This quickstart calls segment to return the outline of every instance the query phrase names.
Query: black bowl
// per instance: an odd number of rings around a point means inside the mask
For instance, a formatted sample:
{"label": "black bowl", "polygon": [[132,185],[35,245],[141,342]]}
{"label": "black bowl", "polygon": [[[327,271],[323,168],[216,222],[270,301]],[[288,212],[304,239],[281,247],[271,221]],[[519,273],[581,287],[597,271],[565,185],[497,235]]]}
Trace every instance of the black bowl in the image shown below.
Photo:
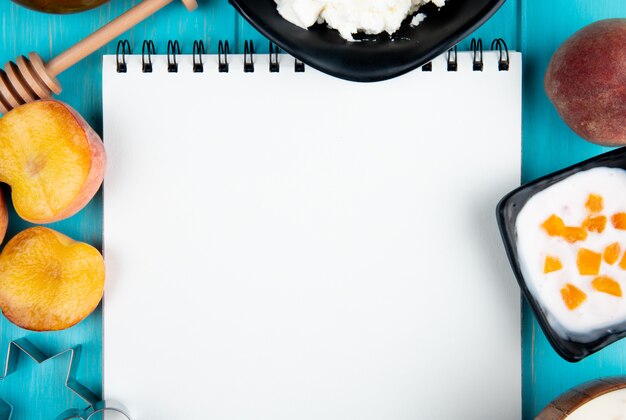
{"label": "black bowl", "polygon": [[505,0],[448,0],[447,4],[439,10],[432,4],[423,7],[419,10],[428,17],[416,27],[411,27],[408,22],[410,18],[405,21],[400,30],[391,37],[385,34],[374,36],[363,36],[368,42],[349,42],[343,39],[336,30],[331,29],[324,25],[315,25],[307,31],[283,19],[278,13],[274,0],[230,0],[231,4],[262,34],[284,50],[305,63],[325,73],[344,79],[362,82],[371,82],[389,79],[405,73],[428,62],[456,44],[472,32],[496,12]]}
{"label": "black bowl", "polygon": [[516,244],[517,240],[516,225],[517,217],[524,206],[533,195],[578,172],[598,167],[620,168],[626,170],[626,147],[606,153],[543,177],[525,185],[511,192],[501,200],[497,207],[497,220],[510,263],[522,292],[529,303],[544,333],[553,347],[560,356],[571,362],[577,362],[626,336],[626,321],[606,329],[590,332],[587,336],[581,335],[565,338],[559,335],[551,326],[540,304],[529,290],[520,268]]}

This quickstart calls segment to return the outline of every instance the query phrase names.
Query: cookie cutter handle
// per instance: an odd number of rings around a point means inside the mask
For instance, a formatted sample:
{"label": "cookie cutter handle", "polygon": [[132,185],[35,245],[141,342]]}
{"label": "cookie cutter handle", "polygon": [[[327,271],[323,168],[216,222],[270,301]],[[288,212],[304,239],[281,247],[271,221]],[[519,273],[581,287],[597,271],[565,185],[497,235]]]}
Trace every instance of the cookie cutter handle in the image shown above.
{"label": "cookie cutter handle", "polygon": [[[84,410],[72,409],[66,411],[57,416],[55,420],[88,420],[95,419],[97,415],[101,414],[105,415],[107,413],[116,413],[128,420],[132,420],[125,406],[116,400],[107,400],[105,401],[101,401],[91,406]],[[107,419],[104,415],[102,418]],[[118,415],[116,418],[120,418]]]}

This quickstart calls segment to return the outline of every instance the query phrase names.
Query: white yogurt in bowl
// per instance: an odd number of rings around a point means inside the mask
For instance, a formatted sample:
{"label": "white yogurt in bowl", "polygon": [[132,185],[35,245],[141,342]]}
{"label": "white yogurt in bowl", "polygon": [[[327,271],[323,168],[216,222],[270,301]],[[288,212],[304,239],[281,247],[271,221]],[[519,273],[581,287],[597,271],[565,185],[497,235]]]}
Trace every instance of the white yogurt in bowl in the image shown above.
{"label": "white yogurt in bowl", "polygon": [[626,300],[621,291],[626,292],[626,228],[623,224],[626,220],[626,173],[623,169],[600,167],[577,173],[537,193],[530,198],[519,213],[516,220],[517,246],[519,265],[527,287],[541,307],[554,331],[563,338],[584,337],[589,341],[606,334],[615,326],[626,321]]}

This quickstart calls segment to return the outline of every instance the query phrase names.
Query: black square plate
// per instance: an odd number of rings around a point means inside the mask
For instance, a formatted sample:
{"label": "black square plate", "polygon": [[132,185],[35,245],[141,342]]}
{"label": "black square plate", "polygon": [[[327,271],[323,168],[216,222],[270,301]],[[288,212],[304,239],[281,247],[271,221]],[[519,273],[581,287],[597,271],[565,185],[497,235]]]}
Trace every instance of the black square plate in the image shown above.
{"label": "black square plate", "polygon": [[626,321],[622,322],[602,331],[596,331],[591,335],[598,338],[587,340],[581,337],[567,339],[562,337],[551,327],[541,306],[530,291],[527,286],[518,261],[516,223],[518,215],[524,206],[532,196],[541,191],[576,173],[598,167],[620,168],[626,170],[626,148],[620,148],[585,161],[548,175],[522,186],[505,196],[497,206],[497,219],[508,257],[510,263],[522,291],[550,343],[560,356],[571,362],[577,362],[626,336]]}
{"label": "black square plate", "polygon": [[262,34],[284,50],[305,63],[321,71],[343,79],[362,82],[380,81],[398,76],[428,62],[456,44],[472,32],[496,12],[505,0],[448,0],[445,6],[439,9],[432,4],[423,7],[419,10],[428,17],[416,27],[411,27],[406,20],[400,30],[391,37],[385,34],[374,36],[366,36],[367,42],[349,42],[343,39],[336,30],[329,28],[325,25],[317,25],[305,30],[283,19],[278,12],[275,0],[230,0],[231,4]]}

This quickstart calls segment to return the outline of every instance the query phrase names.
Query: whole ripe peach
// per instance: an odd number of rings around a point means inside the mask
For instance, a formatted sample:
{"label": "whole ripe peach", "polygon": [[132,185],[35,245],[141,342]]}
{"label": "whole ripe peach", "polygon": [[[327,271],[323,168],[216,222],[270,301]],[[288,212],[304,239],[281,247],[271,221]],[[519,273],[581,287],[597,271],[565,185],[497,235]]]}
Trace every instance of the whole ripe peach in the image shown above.
{"label": "whole ripe peach", "polygon": [[107,0],[12,0],[15,2],[23,5],[27,7],[38,11],[50,13],[73,13],[91,9],[109,1]]}
{"label": "whole ripe peach", "polygon": [[5,236],[8,224],[8,212],[6,204],[2,187],[0,185],[0,244],[2,243]]}
{"label": "whole ripe peach", "polygon": [[626,145],[626,18],[602,20],[591,24],[578,31],[563,43],[553,56],[549,64],[544,82],[546,92],[558,112],[569,127],[582,137],[594,143],[609,146]]}
{"label": "whole ripe peach", "polygon": [[98,190],[103,180],[106,161],[104,146],[100,138],[84,119],[68,105],[55,100],[44,100],[23,105],[9,112],[0,119],[0,181],[9,184],[15,210],[23,219],[35,223],[49,223],[67,218],[78,212],[88,203]]}

